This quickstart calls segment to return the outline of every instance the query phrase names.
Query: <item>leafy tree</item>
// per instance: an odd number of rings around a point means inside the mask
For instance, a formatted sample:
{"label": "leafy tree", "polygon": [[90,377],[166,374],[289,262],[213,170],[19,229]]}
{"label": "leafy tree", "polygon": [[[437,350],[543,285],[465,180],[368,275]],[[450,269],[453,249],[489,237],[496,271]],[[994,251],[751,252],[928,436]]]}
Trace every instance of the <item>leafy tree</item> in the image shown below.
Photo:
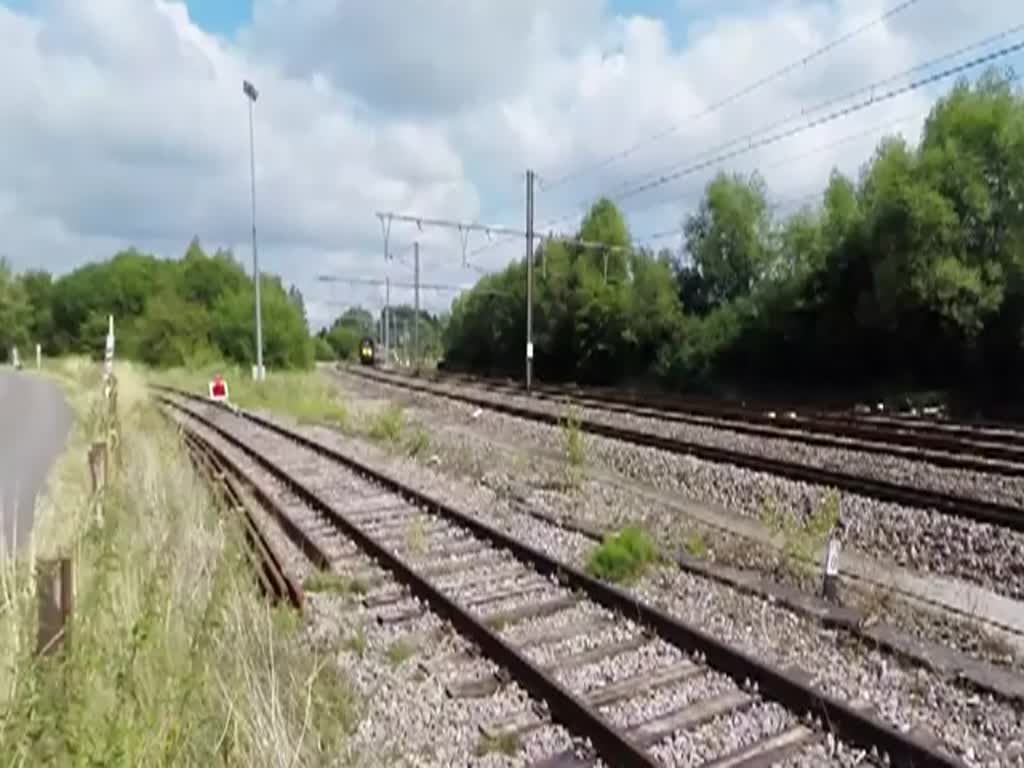
{"label": "leafy tree", "polygon": [[766,189],[763,180],[756,174],[748,178],[720,174],[707,185],[699,210],[687,217],[684,227],[686,247],[694,265],[702,276],[710,305],[714,306],[749,294],[768,268],[772,253],[768,243],[769,223]]}
{"label": "leafy tree", "polygon": [[39,343],[43,348],[44,354],[51,355],[57,352],[54,345],[55,329],[51,306],[52,302],[53,284],[52,276],[48,272],[33,270],[23,273],[19,278],[25,292],[30,307],[31,315],[28,331],[31,343]]}
{"label": "leafy tree", "polygon": [[0,351],[1,359],[8,359],[12,346],[18,346],[20,354],[24,357],[29,338],[32,319],[32,310],[27,292],[23,284],[15,278],[8,262],[0,256]]}

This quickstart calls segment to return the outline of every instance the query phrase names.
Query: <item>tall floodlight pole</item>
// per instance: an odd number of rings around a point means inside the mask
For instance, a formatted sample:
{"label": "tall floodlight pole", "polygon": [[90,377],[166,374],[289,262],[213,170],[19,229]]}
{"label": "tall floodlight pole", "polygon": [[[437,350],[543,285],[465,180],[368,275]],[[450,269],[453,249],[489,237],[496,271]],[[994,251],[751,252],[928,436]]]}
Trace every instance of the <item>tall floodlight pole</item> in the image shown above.
{"label": "tall floodlight pole", "polygon": [[533,322],[533,276],[534,204],[534,174],[533,170],[527,170],[526,177],[526,248],[527,270],[527,303],[526,326],[526,361],[525,382],[527,392],[531,392],[533,360],[532,326]]}
{"label": "tall floodlight pole", "polygon": [[252,239],[252,249],[255,303],[256,339],[256,380],[262,380],[264,376],[261,309],[261,293],[256,234],[255,164],[254,147],[253,106],[258,97],[258,92],[252,83],[247,80],[243,80],[243,92],[247,98],[248,104],[250,144],[251,199]]}
{"label": "tall floodlight pole", "polygon": [[419,241],[414,242],[414,324],[413,328],[414,342],[415,368],[416,372],[419,373],[421,356],[420,355],[419,330],[420,318],[420,264]]}

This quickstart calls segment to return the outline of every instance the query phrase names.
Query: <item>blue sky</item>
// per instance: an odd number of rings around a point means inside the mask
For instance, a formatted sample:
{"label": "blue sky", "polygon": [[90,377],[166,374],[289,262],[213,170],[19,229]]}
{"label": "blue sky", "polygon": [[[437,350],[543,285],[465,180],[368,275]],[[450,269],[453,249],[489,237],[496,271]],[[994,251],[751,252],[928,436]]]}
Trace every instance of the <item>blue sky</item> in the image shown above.
{"label": "blue sky", "polygon": [[[806,0],[768,3],[738,0],[494,0],[470,13],[472,0],[448,0],[447,16],[435,10],[435,0],[337,0],[334,7],[322,0],[186,0],[192,22],[210,35],[240,43],[225,46],[161,11],[154,0],[0,0],[22,14],[0,18],[0,48],[6,55],[0,72],[0,136],[8,150],[0,180],[0,246],[17,268],[42,267],[59,273],[130,245],[164,255],[179,255],[195,233],[210,247],[225,246],[247,255],[250,223],[247,118],[239,81],[253,75],[262,91],[257,116],[257,176],[261,261],[304,292],[315,322],[328,321],[324,287],[313,279],[322,272],[398,277],[403,265],[384,265],[378,210],[516,226],[522,221],[522,170],[530,166],[548,179],[589,167],[598,170],[537,194],[537,221],[571,222],[595,197],[696,157],[734,137],[1014,25],[1020,20],[1019,0],[989,0],[983,15],[972,0],[929,0],[779,80],[773,79],[702,121],[691,116],[892,6],[898,0]],[[914,138],[933,96],[917,91],[622,201],[628,222],[637,236],[676,228],[714,172],[763,170],[773,200],[819,193],[834,166],[852,173],[869,156],[878,133],[900,118],[900,128]],[[460,264],[458,233],[395,225],[392,247],[419,237],[425,268],[432,282],[462,284],[476,277]],[[488,271],[522,255],[522,243],[502,241],[472,259]],[[593,56],[594,44],[622,38],[622,56],[609,60]],[[617,18],[639,14],[661,22],[621,25]],[[253,6],[266,2],[267,12],[252,20]],[[345,300],[374,302],[352,289]],[[475,235],[469,248],[487,246],[486,236]],[[859,132],[866,140],[836,143]],[[641,151],[617,155],[639,141]]]}
{"label": "blue sky", "polygon": [[[227,37],[231,37],[251,19],[253,0],[186,0],[191,18],[200,26],[209,32]],[[609,0],[609,7],[617,14],[625,16],[642,14],[662,18],[669,26],[675,42],[685,33],[684,16],[678,9],[680,4],[663,0]],[[28,4],[31,0],[5,0],[15,6]],[[722,3],[726,5],[736,5],[736,3]]]}
{"label": "blue sky", "polygon": [[252,0],[186,0],[190,16],[199,26],[212,33],[230,38],[251,19]]}
{"label": "blue sky", "polygon": [[[210,32],[230,38],[251,19],[253,0],[186,0],[191,18],[200,26]],[[661,18],[668,22],[675,38],[684,32],[684,15],[676,10],[679,5],[665,0],[609,0],[609,6],[615,13],[625,16],[642,14]],[[8,0],[14,4],[30,2],[28,0]]]}

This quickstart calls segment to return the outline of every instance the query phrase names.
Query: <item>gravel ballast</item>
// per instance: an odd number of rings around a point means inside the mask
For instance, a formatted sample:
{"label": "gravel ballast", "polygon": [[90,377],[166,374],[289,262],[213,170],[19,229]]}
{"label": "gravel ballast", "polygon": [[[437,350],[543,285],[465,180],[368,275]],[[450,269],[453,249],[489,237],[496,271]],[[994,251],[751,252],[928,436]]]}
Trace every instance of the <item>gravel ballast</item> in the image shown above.
{"label": "gravel ballast", "polygon": [[[884,655],[845,645],[834,635],[793,614],[713,582],[668,568],[660,569],[635,587],[636,592],[656,603],[666,604],[685,595],[673,611],[719,636],[743,644],[761,658],[795,660],[816,679],[845,698],[861,697],[877,705],[886,717],[900,725],[925,723],[955,746],[968,763],[974,765],[997,765],[1001,748],[1008,747],[1021,729],[1020,712],[985,696],[971,696],[927,672],[906,668]],[[522,517],[484,488],[466,487],[429,470],[408,459],[391,458],[382,450],[321,429],[308,429],[306,433],[332,440],[340,450],[356,454],[365,461],[387,466],[391,473],[424,491],[453,501],[460,508],[480,514],[490,523],[504,528],[507,520],[522,521]],[[582,546],[564,554],[566,560],[578,559]],[[541,531],[543,526],[535,521],[531,524]],[[681,750],[697,748],[684,745]],[[752,722],[750,729],[761,727]]]}
{"label": "gravel ballast", "polygon": [[[1012,598],[1024,600],[1024,533],[923,509],[910,508],[845,492],[841,497],[841,514],[848,527],[847,544],[872,557],[917,571],[946,575],[973,582]],[[819,509],[828,489],[764,473],[667,452],[593,435],[584,435],[586,463],[682,499],[763,521],[768,508],[802,523],[810,511]],[[550,455],[565,455],[565,430],[452,401],[436,395],[413,393],[399,386],[375,382],[339,372],[330,373],[351,393],[357,396],[387,396],[416,404],[414,416],[430,429],[436,440],[445,440],[445,426],[469,428],[511,445],[535,447]],[[653,530],[670,532],[678,528],[678,511],[648,505],[580,504],[593,524],[615,528],[626,522],[639,522]],[[492,471],[506,461],[481,454],[481,445],[456,438],[452,450],[467,457],[482,472]],[[599,489],[588,488],[592,500],[608,493],[606,484]]]}

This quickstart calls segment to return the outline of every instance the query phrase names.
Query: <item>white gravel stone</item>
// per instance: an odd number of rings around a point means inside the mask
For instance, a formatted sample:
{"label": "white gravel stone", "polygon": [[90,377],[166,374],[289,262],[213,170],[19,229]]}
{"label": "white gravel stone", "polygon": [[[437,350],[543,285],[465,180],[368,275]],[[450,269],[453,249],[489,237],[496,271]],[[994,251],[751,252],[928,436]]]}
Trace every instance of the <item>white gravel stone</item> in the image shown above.
{"label": "white gravel stone", "polygon": [[[843,519],[848,523],[848,544],[870,555],[915,570],[953,576],[980,584],[1011,597],[1024,599],[1024,534],[928,510],[909,508],[844,492],[841,499]],[[809,509],[816,509],[828,489],[736,467],[670,453],[592,435],[584,435],[588,464],[606,468],[618,475],[674,495],[680,499],[724,508],[730,512],[761,519],[768,505],[801,521]],[[415,417],[428,425],[436,440],[444,440],[444,425],[458,425],[514,445],[565,455],[563,430],[483,409],[478,417],[470,418],[476,408],[433,395],[412,393],[400,387],[368,381],[342,373],[333,374],[351,393],[373,393],[416,404]],[[649,504],[598,504],[600,490],[591,487],[575,510],[587,514],[591,523],[613,526],[639,521],[653,530],[677,529],[678,511]],[[487,454],[479,441],[469,445],[463,441],[452,450],[478,459],[480,476],[507,462],[507,457]],[[1024,478],[1013,479],[1024,488]]]}
{"label": "white gravel stone", "polygon": [[731,678],[709,671],[674,685],[655,689],[646,693],[602,708],[602,715],[619,727],[631,727],[684,706],[727,692],[736,690],[737,685]]}
{"label": "white gravel stone", "polygon": [[778,705],[771,703],[756,703],[752,707],[719,718],[694,730],[678,732],[652,749],[652,753],[665,766],[689,766],[701,764],[713,758],[723,756],[737,749],[754,743],[763,737],[776,733],[797,722],[796,718]]}
{"label": "white gravel stone", "polygon": [[[943,736],[969,765],[992,765],[1003,748],[1023,730],[1019,711],[982,696],[972,696],[930,673],[905,667],[883,654],[844,645],[835,635],[778,607],[669,567],[656,571],[633,588],[636,593],[716,635],[780,666],[793,663],[803,666],[828,691],[845,699],[864,698],[878,708],[883,716],[901,728],[920,723]],[[395,459],[358,441],[346,440],[345,451],[357,451],[368,457],[377,451],[377,463],[385,463],[408,482],[454,503],[458,508],[475,507],[487,510],[495,526],[511,516],[491,492],[439,477],[410,460]],[[603,679],[615,679],[623,667],[621,663],[609,669],[599,669]],[[670,755],[699,748],[698,743],[674,744]],[[487,613],[502,609],[500,604],[488,604]],[[535,522],[537,529],[544,532],[546,526]],[[748,723],[746,731],[757,731]],[[552,596],[565,591],[552,590]]]}

